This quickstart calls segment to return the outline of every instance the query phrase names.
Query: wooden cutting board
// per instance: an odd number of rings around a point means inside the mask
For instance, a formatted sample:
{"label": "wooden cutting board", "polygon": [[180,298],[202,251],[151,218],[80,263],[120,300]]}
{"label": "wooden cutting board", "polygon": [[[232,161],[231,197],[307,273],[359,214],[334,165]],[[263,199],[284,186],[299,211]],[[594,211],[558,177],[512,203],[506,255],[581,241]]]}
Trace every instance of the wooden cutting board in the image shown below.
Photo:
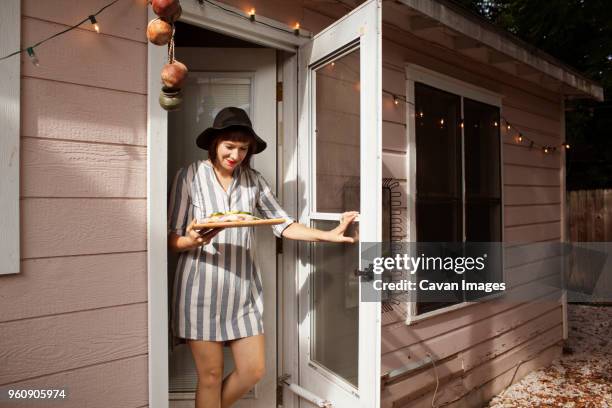
{"label": "wooden cutting board", "polygon": [[217,222],[213,222],[198,224],[194,224],[193,229],[198,230],[203,230],[207,229],[225,227],[223,228],[245,227],[252,226],[275,225],[284,223],[286,220],[283,218],[278,218],[274,219],[255,220],[249,221],[233,221]]}

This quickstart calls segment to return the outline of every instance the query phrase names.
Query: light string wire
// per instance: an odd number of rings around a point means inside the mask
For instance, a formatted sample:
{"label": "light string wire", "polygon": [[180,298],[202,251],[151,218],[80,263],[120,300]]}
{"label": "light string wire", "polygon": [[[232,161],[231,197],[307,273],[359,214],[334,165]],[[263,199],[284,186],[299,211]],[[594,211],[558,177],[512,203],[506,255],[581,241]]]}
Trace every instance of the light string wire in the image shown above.
{"label": "light string wire", "polygon": [[[33,49],[50,40],[77,28],[88,21],[91,22],[91,17],[97,16],[105,10],[119,1],[120,0],[114,0],[103,7],[99,11],[84,18],[79,22],[34,44],[30,46],[25,47],[0,58],[0,61]],[[304,38],[311,38],[310,35],[301,34],[298,27],[292,30],[286,29],[272,25],[260,20],[254,19],[241,13],[222,6],[209,0],[197,0],[200,5],[206,4],[205,3],[218,8],[226,12],[240,17],[250,22],[263,25],[276,30],[298,36]]]}
{"label": "light string wire", "polygon": [[23,48],[5,56],[0,59],[0,61],[4,60],[28,50],[31,50],[52,39],[77,28],[83,24],[89,21],[91,22],[91,16],[95,17],[111,6],[118,2],[120,0],[113,0],[113,1],[104,6],[97,12],[86,17],[78,23],[68,28],[38,42],[33,45]]}
{"label": "light string wire", "polygon": [[[501,122],[505,123],[504,126],[508,135],[513,130],[517,132],[515,139],[515,143],[520,146],[531,148],[537,148],[542,150],[546,153],[550,153],[555,151],[559,148],[569,149],[570,145],[565,141],[557,145],[548,145],[539,143],[528,137],[515,125],[509,122],[505,117],[501,116]],[[404,96],[396,94],[387,90],[383,89],[383,93],[392,97],[396,106],[401,102],[416,108],[415,103],[408,101]],[[464,120],[462,117],[460,124],[461,127],[464,123]],[[500,126],[503,124],[497,124],[495,126]]]}
{"label": "light string wire", "polygon": [[[84,18],[76,24],[36,43],[30,46],[26,47],[0,58],[0,61],[7,59],[22,52],[31,50],[50,40],[77,28],[88,21],[95,21],[95,17],[120,0],[115,0],[102,7],[99,11]],[[517,131],[517,144],[531,148],[535,147],[541,149],[546,153],[552,152],[556,151],[557,147],[564,147],[569,150],[569,144],[565,141],[560,145],[543,145],[526,136],[514,125],[502,116],[501,120],[506,123],[505,127],[509,133],[513,129]],[[298,27],[292,31],[266,23],[257,19],[253,16],[248,16],[236,11],[222,6],[209,0],[197,0],[200,5],[209,4],[233,15],[235,15],[248,21],[263,25],[279,31],[300,36],[304,38],[311,38],[311,36],[301,34]],[[383,89],[382,92],[392,97],[395,104],[398,105],[400,101],[408,105],[416,107],[415,103],[408,101],[406,97]],[[169,46],[169,60],[173,61],[174,53],[173,40]],[[461,126],[463,126],[463,119],[461,119]],[[343,4],[337,0],[334,1]]]}

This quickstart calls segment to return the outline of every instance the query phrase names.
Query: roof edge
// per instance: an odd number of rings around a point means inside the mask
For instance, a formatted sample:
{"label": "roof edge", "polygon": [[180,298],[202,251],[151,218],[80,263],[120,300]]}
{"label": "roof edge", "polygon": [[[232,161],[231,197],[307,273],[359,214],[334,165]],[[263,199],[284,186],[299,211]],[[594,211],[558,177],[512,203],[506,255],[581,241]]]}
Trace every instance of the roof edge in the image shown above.
{"label": "roof edge", "polygon": [[[588,78],[581,73],[542,50],[520,39],[511,33],[495,25],[489,21],[464,9],[457,5],[444,0],[395,0],[398,2],[460,33],[493,49],[554,78],[584,95],[600,101],[604,101],[604,94],[603,87],[598,83]],[[574,94],[564,93],[564,94],[576,96]]]}

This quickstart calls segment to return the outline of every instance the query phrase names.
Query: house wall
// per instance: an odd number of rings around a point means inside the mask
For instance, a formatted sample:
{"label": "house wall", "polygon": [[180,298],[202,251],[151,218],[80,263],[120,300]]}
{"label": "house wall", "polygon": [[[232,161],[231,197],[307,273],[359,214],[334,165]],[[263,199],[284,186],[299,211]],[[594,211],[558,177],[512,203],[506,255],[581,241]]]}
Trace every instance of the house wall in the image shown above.
{"label": "house wall", "polygon": [[[144,0],[120,1],[98,17],[103,34],[96,34],[87,25],[50,41],[36,50],[42,65],[36,68],[22,55],[21,186],[21,274],[1,276],[0,342],[1,346],[0,385],[27,388],[66,388],[70,396],[62,407],[101,406],[141,407],[147,404],[146,139],[146,9]],[[441,384],[436,399],[438,403],[464,397],[472,401],[483,400],[535,367],[545,364],[558,354],[562,316],[558,300],[549,295],[549,306],[511,305],[498,302],[469,307],[406,326],[399,310],[383,313],[383,373],[431,353],[439,358],[437,369]],[[561,97],[460,55],[427,43],[419,38],[385,29],[383,87],[399,95],[405,95],[404,63],[412,62],[503,94],[503,114],[539,143],[558,144],[561,132]],[[559,153],[543,156],[539,151],[513,145],[509,135],[504,135],[504,192],[505,236],[507,241],[557,241],[561,235],[560,182],[561,162]],[[62,29],[103,6],[107,1],[23,0],[22,44],[30,44]],[[302,2],[229,0],[225,3],[247,10],[254,2],[258,13],[293,26],[298,19],[304,28],[315,33],[348,10],[335,3],[322,12],[301,6]],[[405,189],[405,112],[387,96],[383,102],[384,175],[400,178]],[[430,405],[435,382],[434,369],[427,369],[383,387],[383,406]],[[515,261],[516,270],[529,271],[529,267]]]}
{"label": "house wall", "polygon": [[[102,33],[96,34],[88,23],[36,48],[41,67],[36,67],[22,54],[21,143],[21,273],[0,277],[0,386],[15,388],[67,389],[68,399],[48,406],[77,407],[140,407],[148,405],[147,374],[146,161],[146,0],[119,1],[97,17]],[[22,45],[30,45],[79,21],[108,4],[107,0],[22,0]],[[28,403],[13,403],[15,407],[32,405]]]}
{"label": "house wall", "polygon": [[[531,370],[546,365],[561,353],[559,343],[563,336],[562,309],[558,294],[539,286],[532,295],[541,297],[537,304],[493,301],[452,311],[406,326],[401,309],[384,308],[382,330],[382,373],[421,361],[430,354],[437,358],[436,369],[430,365],[389,382],[383,380],[382,407],[430,406],[436,384],[436,371],[441,385],[436,395],[436,404],[449,403],[478,406]],[[474,60],[460,53],[443,48],[385,24],[383,30],[383,88],[397,95],[405,96],[405,63],[413,63],[501,94],[503,116],[538,144],[557,145],[562,142],[562,96]],[[554,251],[548,247],[524,257],[525,249],[518,243],[560,241],[561,235],[562,160],[559,152],[545,156],[540,150],[519,146],[513,140],[514,134],[502,130],[503,158],[504,241],[517,244],[506,252],[506,272],[509,283],[526,287],[549,262],[557,262]],[[395,105],[390,95],[384,95],[383,103],[383,176],[399,178],[404,200],[406,196],[406,179],[405,156],[407,151],[405,105]],[[256,1],[257,13],[291,25],[299,20],[302,27],[315,33],[348,11],[344,5],[318,2],[293,3],[276,0]],[[228,0],[224,3],[246,10],[252,6],[252,2]],[[384,4],[383,15],[391,10]],[[326,166],[327,174],[333,167]]]}
{"label": "house wall", "polygon": [[[563,336],[563,318],[559,292],[533,283],[553,270],[550,265],[560,265],[555,247],[543,244],[561,239],[562,153],[544,154],[541,150],[520,146],[514,141],[515,133],[502,129],[504,240],[508,245],[505,255],[505,273],[508,284],[523,291],[530,289],[537,303],[506,302],[498,300],[466,307],[416,322],[408,326],[404,323],[405,317],[398,308],[383,314],[381,372],[387,372],[426,360],[429,354],[434,356],[436,367],[428,363],[420,369],[388,381],[383,378],[382,407],[430,407],[438,377],[440,386],[435,398],[435,405],[447,403],[458,406],[479,406],[533,369],[546,365],[560,353],[559,343]],[[404,63],[411,62],[502,95],[502,115],[537,144],[558,145],[562,142],[562,97],[477,62],[459,53],[438,47],[419,38],[391,29],[383,29],[383,88],[400,95],[405,95]],[[388,169],[394,177],[405,178],[406,172],[402,165],[405,153],[404,107],[396,114],[390,97],[384,104],[383,146],[386,152],[385,159],[393,156]],[[524,243],[539,242],[536,251]]]}

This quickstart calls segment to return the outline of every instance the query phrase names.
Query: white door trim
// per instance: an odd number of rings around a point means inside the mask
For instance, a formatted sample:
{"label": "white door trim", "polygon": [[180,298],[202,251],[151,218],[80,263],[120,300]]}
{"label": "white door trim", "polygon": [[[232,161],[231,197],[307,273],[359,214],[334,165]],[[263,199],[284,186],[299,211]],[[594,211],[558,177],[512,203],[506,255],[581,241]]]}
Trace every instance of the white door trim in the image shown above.
{"label": "white door trim", "polygon": [[[253,23],[246,19],[244,11],[222,3],[213,1],[218,7],[207,2],[200,5],[195,0],[181,3],[182,8],[181,21],[222,33],[227,35],[273,48],[293,52],[308,39],[294,34],[292,29],[284,24],[257,14],[256,20],[264,24]],[[310,34],[306,31],[301,29],[301,35],[306,36]]]}
{"label": "white door trim", "polygon": [[[148,43],[147,70],[147,251],[148,277],[148,365],[149,407],[154,408],[169,408],[168,371],[167,251],[167,112],[162,109],[158,102],[160,87],[159,75],[163,66],[167,60],[167,48]],[[307,41],[303,36],[287,35],[272,28],[256,24],[245,24],[245,20],[237,16],[231,16],[219,9],[215,11],[214,6],[203,7],[191,2],[186,2],[183,6],[182,21],[270,47],[295,52],[297,46]],[[283,154],[293,148],[297,126],[296,109],[286,104],[287,108],[283,110],[283,127],[287,145],[283,147]],[[290,173],[281,174],[285,188],[286,210],[295,215],[295,189],[292,184],[297,178],[297,168],[288,161]],[[297,84],[285,82],[285,100],[294,99],[297,106],[297,90],[293,89]],[[292,69],[296,71],[295,57],[290,57],[283,71],[290,78]],[[295,269],[295,265],[291,266],[293,256],[287,256],[282,266]],[[265,21],[279,27],[285,26],[281,23],[258,16],[258,20]],[[149,7],[148,14],[149,20],[157,17]],[[291,270],[287,270],[288,276],[293,276]],[[297,371],[292,370],[291,374],[297,376]],[[307,35],[307,31],[301,33]]]}
{"label": "white door trim", "polygon": [[[284,57],[278,64],[278,69],[282,71],[283,99],[278,117],[282,119],[282,125],[279,129],[278,141],[279,172],[277,178],[278,184],[278,196],[282,201],[284,209],[298,220],[300,216],[298,209],[299,205],[298,192],[298,151],[297,147],[298,107],[297,85],[298,81],[298,59],[297,54],[290,55],[285,53]],[[283,253],[279,257],[279,270],[277,287],[279,303],[277,311],[279,325],[278,330],[278,373],[279,377],[285,374],[289,375],[292,382],[299,382],[298,328],[298,306],[295,300],[298,292],[297,263],[298,250],[297,242],[292,240],[283,240]],[[293,408],[299,406],[298,396],[291,391],[287,387],[283,387],[282,401],[284,408]]]}

